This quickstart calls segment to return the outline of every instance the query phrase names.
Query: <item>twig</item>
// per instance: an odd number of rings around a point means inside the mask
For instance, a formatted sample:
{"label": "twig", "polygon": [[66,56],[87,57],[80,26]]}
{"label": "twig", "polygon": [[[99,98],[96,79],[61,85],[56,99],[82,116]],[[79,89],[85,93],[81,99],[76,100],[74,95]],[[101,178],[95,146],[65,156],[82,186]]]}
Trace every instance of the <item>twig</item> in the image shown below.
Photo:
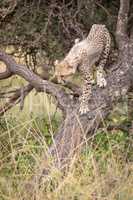
{"label": "twig", "polygon": [[4,115],[5,112],[12,108],[12,107],[20,102],[21,102],[21,90],[23,90],[23,100],[24,102],[24,99],[29,93],[33,88],[32,85],[28,84],[27,86],[23,87],[23,89],[22,88],[17,90],[14,95],[10,97],[9,101],[7,103],[6,102],[4,106],[0,107],[0,116]]}

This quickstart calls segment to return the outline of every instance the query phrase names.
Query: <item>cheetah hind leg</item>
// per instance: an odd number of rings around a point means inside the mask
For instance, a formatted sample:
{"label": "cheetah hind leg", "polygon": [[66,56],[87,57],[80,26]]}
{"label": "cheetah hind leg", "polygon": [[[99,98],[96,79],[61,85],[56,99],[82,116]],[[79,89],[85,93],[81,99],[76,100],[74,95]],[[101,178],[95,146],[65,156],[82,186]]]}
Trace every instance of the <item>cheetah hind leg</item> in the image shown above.
{"label": "cheetah hind leg", "polygon": [[88,102],[90,98],[91,92],[91,84],[87,84],[87,81],[86,83],[83,87],[83,93],[81,97],[80,98],[80,106],[79,111],[80,115],[82,115],[87,114],[90,110],[88,106]]}
{"label": "cheetah hind leg", "polygon": [[95,80],[93,79],[91,79],[90,83],[89,81],[90,85],[87,86],[89,86],[88,90],[85,88],[84,87],[83,94],[80,99],[80,107],[79,112],[81,115],[86,114],[90,111],[89,107],[88,106],[88,101],[90,98],[91,93],[91,89],[92,85],[96,84],[95,83]]}
{"label": "cheetah hind leg", "polygon": [[103,69],[104,68],[99,68],[97,71],[97,84],[98,86],[103,88],[106,87],[107,83],[106,79],[105,78],[105,73]]}
{"label": "cheetah hind leg", "polygon": [[86,114],[90,111],[89,107],[88,102],[90,99],[91,94],[92,86],[93,85],[95,81],[94,80],[92,68],[91,70],[86,69],[88,70],[85,69],[86,67],[86,66],[85,64],[84,71],[83,75],[84,81],[82,92],[82,94],[80,98],[80,107],[79,111],[80,115],[82,115]]}

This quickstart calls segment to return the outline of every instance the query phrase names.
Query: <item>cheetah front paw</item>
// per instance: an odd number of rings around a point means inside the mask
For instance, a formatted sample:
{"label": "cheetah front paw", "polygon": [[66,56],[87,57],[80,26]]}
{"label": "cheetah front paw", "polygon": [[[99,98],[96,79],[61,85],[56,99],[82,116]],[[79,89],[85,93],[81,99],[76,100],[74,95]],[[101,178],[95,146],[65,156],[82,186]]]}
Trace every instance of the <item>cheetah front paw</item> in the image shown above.
{"label": "cheetah front paw", "polygon": [[83,105],[81,106],[80,107],[79,111],[80,115],[82,115],[87,114],[90,110],[89,111],[88,105]]}
{"label": "cheetah front paw", "polygon": [[102,73],[97,73],[97,84],[98,86],[104,88],[102,87],[106,87],[107,83],[107,82]]}
{"label": "cheetah front paw", "polygon": [[107,83],[106,79],[105,78],[101,78],[98,82],[97,80],[97,84],[98,86],[104,88],[102,87],[106,87]]}

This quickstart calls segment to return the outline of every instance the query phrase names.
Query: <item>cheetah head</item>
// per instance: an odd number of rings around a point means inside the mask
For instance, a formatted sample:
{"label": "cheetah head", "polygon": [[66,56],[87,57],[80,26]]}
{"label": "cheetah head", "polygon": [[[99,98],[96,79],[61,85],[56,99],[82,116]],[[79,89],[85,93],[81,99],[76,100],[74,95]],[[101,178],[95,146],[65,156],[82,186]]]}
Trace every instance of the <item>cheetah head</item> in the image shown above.
{"label": "cheetah head", "polygon": [[80,43],[80,39],[78,37],[76,40],[75,38],[75,43],[74,45],[70,50],[66,57],[61,61],[56,60],[54,63],[55,68],[55,72],[54,76],[57,77],[58,82],[61,83],[65,82],[71,75],[75,74],[76,71],[78,67],[79,63],[80,53],[79,49],[80,49],[78,45]]}
{"label": "cheetah head", "polygon": [[57,79],[59,83],[64,83],[68,78],[69,77],[74,74],[76,70],[75,69],[72,65],[71,67],[68,62],[64,60],[60,62],[57,60],[54,62],[55,70],[55,74],[54,74]]}

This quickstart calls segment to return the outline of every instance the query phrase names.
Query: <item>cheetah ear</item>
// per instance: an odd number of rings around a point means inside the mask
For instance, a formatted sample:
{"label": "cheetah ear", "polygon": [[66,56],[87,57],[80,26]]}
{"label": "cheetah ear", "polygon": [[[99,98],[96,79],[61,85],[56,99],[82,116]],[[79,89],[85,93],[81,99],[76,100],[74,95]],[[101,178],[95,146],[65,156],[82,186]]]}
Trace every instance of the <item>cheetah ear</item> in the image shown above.
{"label": "cheetah ear", "polygon": [[80,39],[78,38],[75,39],[75,44],[79,43]]}
{"label": "cheetah ear", "polygon": [[59,63],[59,60],[55,60],[54,63],[55,68]]}

